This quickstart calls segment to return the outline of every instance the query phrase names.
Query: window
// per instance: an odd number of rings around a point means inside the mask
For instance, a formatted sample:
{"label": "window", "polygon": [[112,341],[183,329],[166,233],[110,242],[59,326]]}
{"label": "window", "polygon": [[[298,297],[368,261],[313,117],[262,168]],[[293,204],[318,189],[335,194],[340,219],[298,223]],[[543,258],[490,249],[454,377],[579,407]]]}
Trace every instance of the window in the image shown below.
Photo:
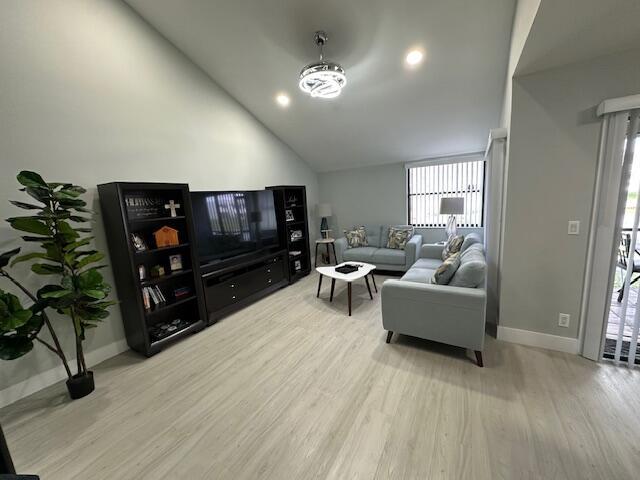
{"label": "window", "polygon": [[484,220],[483,216],[484,208],[484,176],[485,164],[484,160],[471,160],[457,161],[447,160],[407,167],[408,197],[408,223],[417,227],[445,227],[448,216],[439,214],[440,199],[448,197],[464,197],[464,214],[456,215],[458,227],[482,227]]}

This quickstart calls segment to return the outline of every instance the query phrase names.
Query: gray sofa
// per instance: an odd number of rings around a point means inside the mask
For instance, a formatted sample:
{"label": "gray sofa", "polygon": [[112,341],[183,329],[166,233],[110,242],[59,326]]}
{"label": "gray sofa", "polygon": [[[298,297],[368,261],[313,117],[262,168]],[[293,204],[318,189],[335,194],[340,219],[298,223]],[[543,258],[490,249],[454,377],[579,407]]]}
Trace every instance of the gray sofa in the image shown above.
{"label": "gray sofa", "polygon": [[346,261],[363,262],[375,265],[380,270],[405,272],[416,262],[422,243],[422,236],[415,233],[407,243],[404,250],[385,248],[388,236],[389,226],[385,225],[364,225],[366,231],[368,244],[368,247],[349,248],[346,237],[337,238],[335,243],[337,262],[338,264]]}
{"label": "gray sofa", "polygon": [[[484,277],[486,270],[486,262],[480,237],[476,234],[469,234],[465,238],[461,251],[461,264],[448,285],[438,285],[429,283],[434,272],[442,262],[443,245],[426,244],[421,247],[420,257],[400,280],[391,279],[384,282],[381,293],[383,328],[388,331],[387,343],[389,343],[394,332],[431,340],[474,350],[478,365],[483,367],[482,352],[484,347],[486,296]],[[454,286],[470,279],[461,277],[469,274],[482,279],[476,288]]]}

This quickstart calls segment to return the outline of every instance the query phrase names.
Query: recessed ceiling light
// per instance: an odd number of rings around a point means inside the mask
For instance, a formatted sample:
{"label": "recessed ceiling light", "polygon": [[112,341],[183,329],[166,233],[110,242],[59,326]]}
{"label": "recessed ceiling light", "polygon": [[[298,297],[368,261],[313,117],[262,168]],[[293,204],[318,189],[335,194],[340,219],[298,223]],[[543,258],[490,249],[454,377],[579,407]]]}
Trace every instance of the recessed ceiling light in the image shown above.
{"label": "recessed ceiling light", "polygon": [[423,55],[424,56],[422,51],[417,49],[414,49],[410,51],[406,54],[405,61],[409,66],[415,66],[421,63],[423,59]]}
{"label": "recessed ceiling light", "polygon": [[290,103],[290,99],[289,96],[283,93],[281,93],[276,96],[276,102],[282,107],[288,107]]}

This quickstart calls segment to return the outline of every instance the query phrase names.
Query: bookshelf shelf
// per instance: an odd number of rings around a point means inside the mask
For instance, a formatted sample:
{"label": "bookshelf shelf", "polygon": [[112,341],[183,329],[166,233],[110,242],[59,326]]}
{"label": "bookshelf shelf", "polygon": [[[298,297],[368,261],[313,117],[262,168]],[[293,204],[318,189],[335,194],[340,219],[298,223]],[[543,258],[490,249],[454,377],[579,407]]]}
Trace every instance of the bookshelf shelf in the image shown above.
{"label": "bookshelf shelf", "polygon": [[177,331],[170,335],[162,339],[155,341],[150,344],[150,348],[151,355],[157,353],[170,344],[188,335],[199,331],[205,327],[204,322],[200,321],[197,321],[187,327]]}
{"label": "bookshelf shelf", "polygon": [[153,309],[145,311],[147,317],[159,314],[168,310],[179,306],[185,303],[190,302],[198,298],[194,295],[181,299],[170,302],[164,305],[159,306]]}
{"label": "bookshelf shelf", "polygon": [[157,285],[184,275],[192,274],[193,270],[191,269],[185,269],[187,270],[182,270],[163,275],[163,276],[153,278],[139,282],[142,287],[148,286]]}
{"label": "bookshelf shelf", "polygon": [[143,223],[164,222],[182,220],[186,219],[186,216],[177,216],[175,217],[160,217],[138,218],[129,218],[128,221],[130,223]]}
{"label": "bookshelf shelf", "polygon": [[165,252],[178,249],[182,249],[190,246],[190,243],[184,243],[172,246],[157,248],[150,249],[142,251],[135,251],[136,255],[140,256],[152,254]]}

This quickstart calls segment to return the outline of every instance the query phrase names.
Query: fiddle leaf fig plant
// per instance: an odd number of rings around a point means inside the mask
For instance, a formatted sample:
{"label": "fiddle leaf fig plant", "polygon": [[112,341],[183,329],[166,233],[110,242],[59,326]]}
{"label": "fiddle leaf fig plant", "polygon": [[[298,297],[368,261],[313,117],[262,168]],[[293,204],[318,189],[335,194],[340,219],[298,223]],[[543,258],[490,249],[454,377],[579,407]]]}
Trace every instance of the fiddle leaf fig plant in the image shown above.
{"label": "fiddle leaf fig plant", "polygon": [[0,290],[0,357],[4,360],[11,360],[19,357],[30,351],[33,347],[33,340],[40,330],[43,323],[41,317],[28,308],[24,308],[18,298],[14,295]]}
{"label": "fiddle leaf fig plant", "polygon": [[[0,289],[0,360],[12,360],[20,357],[32,350],[34,342],[39,342],[58,356],[62,362],[68,377],[71,378],[72,374],[65,355],[52,324],[44,311],[45,305],[41,302],[17,280],[6,269],[11,259],[20,252],[19,248],[0,254],[0,277],[8,280],[34,302],[29,308],[23,307],[17,296]],[[46,325],[54,344],[39,337],[42,329]]]}
{"label": "fiddle leaf fig plant", "polygon": [[[104,254],[92,248],[91,228],[79,226],[90,221],[86,202],[79,197],[87,191],[82,187],[69,183],[46,182],[38,173],[23,170],[16,178],[24,188],[20,188],[36,202],[10,201],[15,207],[28,211],[28,215],[6,219],[13,229],[28,234],[22,236],[23,241],[39,249],[20,255],[15,250],[1,256],[0,275],[7,277],[33,300],[33,305],[25,310],[13,295],[2,292],[0,296],[0,316],[2,340],[0,344],[0,358],[14,358],[29,351],[32,347],[34,339],[43,342],[37,335],[43,324],[47,325],[55,344],[48,346],[59,354],[71,379],[71,373],[50,321],[44,313],[44,309],[52,309],[71,320],[75,336],[77,372],[74,377],[88,374],[82,343],[85,339],[86,329],[94,327],[109,316],[108,308],[116,302],[106,300],[111,289],[99,271],[104,265],[96,265],[104,258]],[[6,268],[9,258],[11,266],[23,262],[29,262],[34,273],[45,276],[50,283],[43,286],[33,295],[8,274]]]}

